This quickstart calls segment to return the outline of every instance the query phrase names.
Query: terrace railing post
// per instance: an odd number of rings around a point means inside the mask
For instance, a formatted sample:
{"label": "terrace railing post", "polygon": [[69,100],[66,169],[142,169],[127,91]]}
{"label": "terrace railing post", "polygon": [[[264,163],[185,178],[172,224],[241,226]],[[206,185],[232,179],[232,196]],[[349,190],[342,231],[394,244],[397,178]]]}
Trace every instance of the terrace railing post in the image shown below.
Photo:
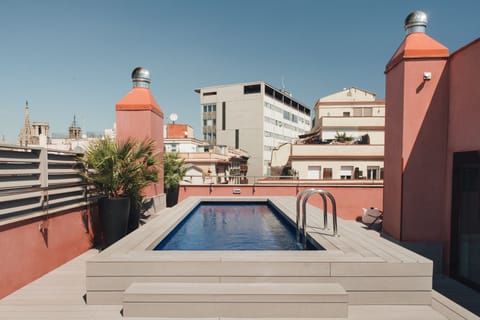
{"label": "terrace railing post", "polygon": [[42,191],[42,195],[40,200],[41,202],[41,206],[44,214],[48,214],[49,201],[48,190],[48,153],[47,148],[40,148],[39,157],[39,164],[40,174],[39,178],[40,186]]}

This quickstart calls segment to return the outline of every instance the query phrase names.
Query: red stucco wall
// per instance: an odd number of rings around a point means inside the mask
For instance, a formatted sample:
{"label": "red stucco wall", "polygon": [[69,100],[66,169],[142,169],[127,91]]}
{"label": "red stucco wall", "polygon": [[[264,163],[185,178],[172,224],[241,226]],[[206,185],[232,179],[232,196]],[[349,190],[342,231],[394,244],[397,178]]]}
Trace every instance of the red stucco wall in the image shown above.
{"label": "red stucco wall", "polygon": [[[453,157],[454,152],[480,150],[480,127],[477,120],[480,119],[480,91],[478,88],[478,78],[480,70],[480,65],[478,58],[480,55],[480,37],[459,50],[452,55],[449,62],[449,109],[448,142],[445,191],[445,206],[444,221],[441,221],[443,228],[443,233],[448,236],[448,241],[444,251],[445,257],[449,258],[450,254],[451,217],[452,209],[452,179]],[[448,268],[449,264],[447,259],[444,267]]]}
{"label": "red stucco wall", "polygon": [[[191,196],[227,196],[231,197],[254,196],[291,196],[295,197],[299,192],[310,187],[304,187],[298,188],[294,185],[272,186],[231,185],[213,185],[211,189],[209,185],[186,185],[180,187],[179,194],[179,202]],[[317,187],[331,192],[335,199],[337,206],[337,215],[343,219],[353,220],[362,215],[362,208],[375,207],[382,209],[383,187],[353,187],[343,186],[325,187]],[[308,202],[323,209],[322,197],[318,196],[312,196]],[[233,189],[240,189],[241,193],[239,195],[231,193]],[[328,211],[331,212],[331,205],[329,201],[328,206]]]}
{"label": "red stucco wall", "polygon": [[[2,255],[0,262],[1,283],[0,288],[0,298],[4,297],[9,294],[84,252],[92,247],[94,242],[94,234],[92,230],[95,225],[92,221],[92,216],[89,212],[88,228],[85,226],[81,210],[75,210],[51,216],[48,220],[37,219],[27,222],[22,222],[0,227],[0,251]],[[46,236],[40,232],[39,227],[40,223],[48,227]],[[94,213],[95,221],[98,221],[96,212]]]}
{"label": "red stucco wall", "polygon": [[[123,141],[131,137],[135,138],[137,141],[141,141],[147,138],[155,141],[158,154],[160,160],[163,160],[163,114],[160,114],[151,110],[117,110],[116,115],[117,141]],[[152,196],[162,194],[164,193],[163,178],[163,169],[159,176],[159,182],[146,188],[145,193],[146,196]]]}
{"label": "red stucco wall", "polygon": [[188,126],[184,124],[168,124],[167,127],[167,134],[169,139],[171,139],[186,138],[187,136],[188,130]]}
{"label": "red stucco wall", "polygon": [[[385,148],[384,231],[398,240],[411,241],[446,241],[447,237],[439,221],[444,221],[446,156],[448,131],[448,49],[424,33],[418,32],[408,34],[386,67],[386,111]],[[424,79],[424,73],[431,73],[431,79]]]}
{"label": "red stucco wall", "polygon": [[[402,226],[401,240],[408,241],[447,241],[447,236],[442,232],[443,228],[439,222],[444,220],[445,182],[448,116],[448,73],[446,67],[447,63],[446,59],[424,59],[426,60],[405,61],[404,106],[402,152],[403,163],[402,220]],[[423,75],[425,71],[431,72],[433,78],[428,81],[423,81]]]}
{"label": "red stucco wall", "polygon": [[480,141],[479,137],[480,133],[478,122],[480,118],[480,109],[479,105],[480,97],[480,92],[478,84],[479,80],[480,64],[479,60],[480,52],[480,38],[453,54],[450,60],[450,114],[448,147],[450,152],[480,150]]}
{"label": "red stucco wall", "polygon": [[403,119],[403,112],[404,96],[402,90],[397,89],[403,86],[404,72],[404,62],[400,62],[395,68],[390,70],[386,75],[386,106],[385,110],[386,114],[385,119],[384,174],[384,185],[383,204],[384,212],[383,231],[387,234],[397,239],[401,238],[401,212],[402,180],[403,165],[402,158],[402,149],[401,149],[403,137],[403,122],[398,119]]}

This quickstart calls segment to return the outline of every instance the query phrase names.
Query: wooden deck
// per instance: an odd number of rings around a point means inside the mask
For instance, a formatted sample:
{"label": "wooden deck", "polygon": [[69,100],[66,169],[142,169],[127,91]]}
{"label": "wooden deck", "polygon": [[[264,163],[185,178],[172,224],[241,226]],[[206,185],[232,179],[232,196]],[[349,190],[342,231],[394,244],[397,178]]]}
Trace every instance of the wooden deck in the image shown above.
{"label": "wooden deck", "polygon": [[[377,232],[364,230],[357,222],[343,221],[339,225],[340,237],[322,237],[319,241],[326,247],[330,247],[329,259],[336,255],[338,259],[337,266],[332,269],[329,261],[328,274],[329,281],[324,276],[317,279],[341,284],[350,293],[350,303],[348,307],[348,318],[340,318],[361,320],[365,319],[429,319],[434,320],[447,318],[432,308],[431,288],[431,280],[422,279],[428,276],[423,268],[428,264],[428,260],[383,239],[380,246],[374,245],[380,238]],[[93,291],[98,286],[107,285],[101,281],[101,277],[87,280],[87,261],[97,261],[98,265],[90,266],[90,272],[102,274],[101,265],[105,262],[139,256],[129,249],[125,254],[105,251],[99,254],[97,250],[91,250],[28,285],[0,301],[0,319],[123,319],[121,303],[106,305],[88,305],[85,301],[88,281]],[[412,284],[424,291],[430,291],[427,296],[429,300],[418,305],[418,297],[414,297],[416,303],[412,304],[408,302],[410,298],[400,295],[401,305],[388,303],[392,296],[383,301],[381,294],[370,295],[364,292],[360,297],[354,294],[360,289],[368,287],[381,292],[404,286],[411,288]],[[447,307],[448,319],[478,319],[468,313],[456,312],[447,303],[436,309],[442,310]],[[319,229],[317,219],[321,219],[321,215],[311,215],[308,222],[310,235],[315,237],[325,231]],[[225,254],[223,263],[242,262],[252,257]],[[152,239],[139,242],[128,241],[114,245],[118,248],[141,247]],[[130,284],[121,281],[121,276],[105,280],[123,291]],[[257,274],[258,270],[243,270],[243,281],[251,281],[249,273]],[[390,272],[383,268],[375,270],[376,263],[385,264],[386,260],[391,266]],[[284,199],[277,202],[287,207],[292,205],[291,199]],[[299,281],[298,277],[292,278],[282,276],[281,281]],[[403,276],[396,281],[389,272],[397,274],[399,270]],[[442,297],[435,293],[433,299],[436,307]],[[180,257],[174,254],[165,260],[172,262]],[[274,257],[264,254],[262,260],[266,263]],[[171,221],[176,219],[167,214],[161,219]],[[230,281],[225,275],[213,281]],[[291,267],[292,258],[284,258]],[[146,255],[141,257],[146,262],[151,263]],[[134,279],[141,283],[149,279]],[[316,258],[309,262],[322,263]],[[245,264],[238,264],[239,269],[245,268]],[[181,261],[182,265],[188,270],[188,265]],[[362,266],[358,261],[369,262]],[[423,267],[411,267],[420,263]],[[312,270],[314,275],[317,271],[316,266]],[[424,294],[419,301],[426,300]],[[173,271],[180,271],[174,265]],[[227,319],[215,317],[210,319]],[[146,319],[162,319],[160,318],[142,318]],[[202,259],[210,260],[211,256]],[[364,303],[366,297],[369,303]]]}
{"label": "wooden deck", "polygon": [[[83,299],[86,292],[85,281],[86,261],[99,254],[97,250],[92,249],[80,256],[1,300],[0,301],[0,319],[84,319],[93,320],[128,319],[132,320],[136,318],[123,318],[121,314],[122,305],[87,305]],[[431,320],[442,320],[447,319],[429,306],[407,305],[400,306],[396,305],[357,305],[348,307],[348,319],[357,320],[378,320],[383,319],[402,320],[406,319]],[[222,320],[219,318],[203,318],[203,320]],[[148,319],[162,319],[160,318],[143,318]],[[283,320],[293,320],[284,317]],[[227,320],[236,320],[231,318]]]}

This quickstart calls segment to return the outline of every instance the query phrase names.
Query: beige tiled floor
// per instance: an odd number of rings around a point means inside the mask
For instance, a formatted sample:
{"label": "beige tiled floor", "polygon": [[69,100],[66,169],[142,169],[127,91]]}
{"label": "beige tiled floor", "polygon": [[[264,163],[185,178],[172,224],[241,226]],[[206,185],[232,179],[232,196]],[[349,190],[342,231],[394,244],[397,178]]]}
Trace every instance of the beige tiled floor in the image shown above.
{"label": "beige tiled floor", "polygon": [[[0,319],[87,319],[91,320],[102,319],[122,319],[122,305],[86,305],[84,298],[86,291],[86,261],[98,256],[98,251],[92,249],[12,294],[0,300]],[[370,319],[374,320],[385,319],[428,319],[448,319],[428,305],[363,305],[349,305],[348,310],[348,319]],[[334,238],[335,245],[347,247],[356,245],[360,248],[362,244],[349,241],[346,237]],[[381,255],[386,259],[400,259],[389,255],[390,246],[387,242],[384,251],[376,253]],[[414,256],[400,250],[402,260],[409,261]],[[347,224],[341,226],[352,229],[349,231],[354,235],[356,226]],[[479,319],[468,314],[468,317],[452,317],[452,319]],[[371,240],[367,237],[363,240],[367,246],[369,241],[375,241],[375,235],[371,235]],[[370,250],[361,253],[368,257]]]}
{"label": "beige tiled floor", "polygon": [[[99,253],[92,249],[80,256],[12,294],[6,297],[0,301],[0,319],[87,319],[91,320],[102,319],[122,319],[120,305],[105,306],[101,305],[88,305],[84,303],[85,285],[85,264],[88,259]],[[428,306],[395,306],[387,305],[379,306],[373,305],[361,306],[348,306],[349,315],[347,319],[394,319],[422,319],[447,319]]]}

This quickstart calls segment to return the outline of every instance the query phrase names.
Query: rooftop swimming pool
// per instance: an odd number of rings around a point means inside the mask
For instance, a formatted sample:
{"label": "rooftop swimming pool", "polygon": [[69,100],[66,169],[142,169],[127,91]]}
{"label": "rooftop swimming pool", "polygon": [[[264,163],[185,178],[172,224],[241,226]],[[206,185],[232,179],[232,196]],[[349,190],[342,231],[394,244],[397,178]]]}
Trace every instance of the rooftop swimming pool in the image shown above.
{"label": "rooftop swimming pool", "polygon": [[[295,240],[296,198],[280,196],[258,197],[197,197],[191,196],[174,207],[161,210],[147,223],[87,262],[86,283],[88,304],[122,304],[129,287],[144,283],[162,288],[161,283],[191,284],[195,289],[209,283],[339,283],[347,291],[350,304],[418,304],[430,305],[432,301],[431,287],[433,264],[428,260],[381,238],[376,232],[366,230],[357,222],[339,220],[340,236],[333,236],[331,215],[329,213],[328,226],[324,228],[323,210],[308,204],[307,237],[315,244],[319,244],[325,250],[259,249],[258,244],[270,242],[262,238],[253,241],[250,233],[234,236],[243,244],[255,242],[255,247],[246,247],[239,249],[175,249],[153,250],[159,246],[163,246],[177,234],[181,238],[188,238],[195,243],[211,244],[220,239],[225,243],[227,235],[232,235],[237,227],[241,226],[249,231],[258,230],[262,237],[266,234],[277,240],[289,237]],[[246,205],[262,203],[273,209],[273,218],[258,208],[244,209],[242,203]],[[220,211],[213,216],[213,207],[199,214],[201,205],[213,202],[219,204]],[[279,219],[278,225],[288,231],[272,232],[267,221]],[[139,310],[149,310],[150,303],[138,304]],[[173,312],[178,316],[179,305],[175,304]],[[226,235],[218,235],[216,229],[224,231]],[[189,226],[189,221],[196,221],[197,226]],[[204,225],[216,226],[212,229],[204,229]],[[225,202],[230,202],[231,208],[223,206]],[[203,301],[198,304],[208,308]],[[186,233],[181,236],[181,231],[183,227]],[[232,216],[226,213],[232,211]]]}
{"label": "rooftop swimming pool", "polygon": [[156,246],[154,250],[324,250],[320,245],[308,241],[305,249],[302,244],[297,242],[295,229],[291,222],[276,208],[266,202],[202,202],[187,215],[185,219]]}

